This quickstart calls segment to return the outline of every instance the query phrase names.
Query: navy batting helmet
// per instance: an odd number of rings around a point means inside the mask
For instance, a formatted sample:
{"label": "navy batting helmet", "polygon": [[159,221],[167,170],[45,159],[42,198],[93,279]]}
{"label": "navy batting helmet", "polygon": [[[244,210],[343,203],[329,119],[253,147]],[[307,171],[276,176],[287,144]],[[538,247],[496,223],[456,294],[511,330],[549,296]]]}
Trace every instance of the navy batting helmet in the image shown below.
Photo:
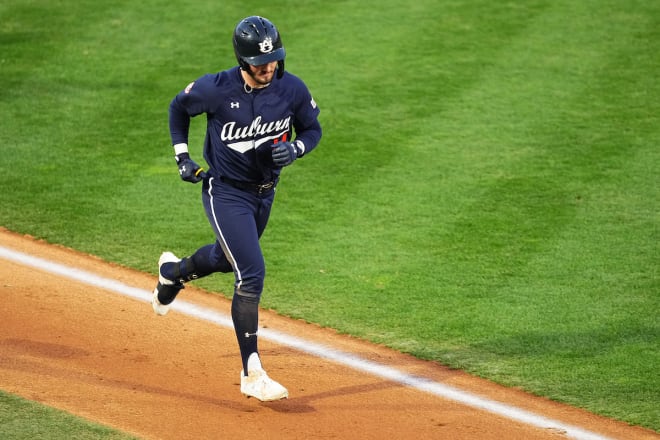
{"label": "navy batting helmet", "polygon": [[256,66],[271,63],[269,62],[278,61],[278,67],[277,78],[283,77],[284,69],[285,50],[283,46],[280,35],[274,24],[267,19],[259,16],[250,16],[240,21],[235,28],[233,36],[233,44],[236,57],[240,67],[245,71],[250,72],[249,65]]}

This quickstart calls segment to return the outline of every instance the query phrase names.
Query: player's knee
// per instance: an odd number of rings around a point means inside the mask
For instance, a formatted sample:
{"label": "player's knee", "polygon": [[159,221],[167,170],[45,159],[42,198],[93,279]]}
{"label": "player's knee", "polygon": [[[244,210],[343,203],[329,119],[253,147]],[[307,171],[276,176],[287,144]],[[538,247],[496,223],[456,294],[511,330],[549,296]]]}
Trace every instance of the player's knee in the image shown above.
{"label": "player's knee", "polygon": [[240,290],[249,294],[255,294],[260,295],[264,288],[265,270],[265,265],[253,262],[246,266],[236,274],[236,282],[235,287]]}
{"label": "player's knee", "polygon": [[248,278],[250,279],[245,279],[240,282],[235,289],[235,293],[243,297],[250,298],[254,298],[259,299],[263,290],[263,278]]}
{"label": "player's knee", "polygon": [[260,301],[261,293],[247,291],[242,288],[235,288],[235,298],[242,302],[257,303]]}

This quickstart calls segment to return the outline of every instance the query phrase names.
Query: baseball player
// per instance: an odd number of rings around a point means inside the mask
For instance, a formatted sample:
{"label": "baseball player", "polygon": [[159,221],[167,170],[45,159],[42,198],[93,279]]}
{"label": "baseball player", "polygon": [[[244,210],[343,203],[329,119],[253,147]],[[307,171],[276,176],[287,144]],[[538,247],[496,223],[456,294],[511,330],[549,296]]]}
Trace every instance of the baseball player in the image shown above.
{"label": "baseball player", "polygon": [[[285,51],[278,28],[266,18],[251,15],[236,25],[233,35],[233,44],[238,66],[217,73],[201,76],[174,97],[169,108],[169,129],[181,180],[193,183],[202,182],[202,202],[215,236],[215,242],[202,247],[189,256],[180,259],[171,252],[163,252],[159,260],[159,280],[153,294],[152,305],[156,314],[164,316],[185,283],[218,272],[233,272],[235,279],[231,313],[242,360],[241,393],[265,402],[289,397],[287,389],[267,375],[262,365],[258,349],[258,308],[264,285],[265,264],[259,240],[267,224],[282,168],[307,155],[320,141],[322,130],[318,120],[319,110],[308,89],[302,80],[285,70]],[[207,123],[203,155],[210,168],[206,172],[190,157],[188,149],[190,118],[205,113]]]}

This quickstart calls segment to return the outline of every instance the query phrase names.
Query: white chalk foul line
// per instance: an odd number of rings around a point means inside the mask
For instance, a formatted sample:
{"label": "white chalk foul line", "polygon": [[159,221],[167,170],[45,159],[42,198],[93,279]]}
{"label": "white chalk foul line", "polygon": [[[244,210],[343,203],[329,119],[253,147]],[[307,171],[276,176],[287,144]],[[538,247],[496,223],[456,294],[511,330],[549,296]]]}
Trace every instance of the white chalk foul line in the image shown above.
{"label": "white chalk foul line", "polygon": [[[259,330],[260,337],[330,361],[428,393],[535,427],[563,432],[565,436],[579,440],[615,440],[587,430],[539,415],[516,407],[492,400],[425,378],[409,374],[389,366],[366,360],[356,355],[337,350],[277,331],[263,328]],[[0,258],[48,272],[86,284],[146,302],[151,302],[152,292],[130,286],[112,279],[101,277],[92,273],[19,252],[0,246]],[[233,328],[231,317],[227,315],[178,299],[171,307],[172,310],[225,327]]]}

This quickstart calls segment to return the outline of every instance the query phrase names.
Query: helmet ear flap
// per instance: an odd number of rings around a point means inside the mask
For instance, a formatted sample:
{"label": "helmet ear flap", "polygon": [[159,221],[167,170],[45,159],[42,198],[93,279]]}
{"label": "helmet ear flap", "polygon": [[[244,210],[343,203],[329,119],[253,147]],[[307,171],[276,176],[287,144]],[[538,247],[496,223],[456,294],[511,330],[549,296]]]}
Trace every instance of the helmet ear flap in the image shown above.
{"label": "helmet ear flap", "polygon": [[248,63],[244,60],[239,52],[237,38],[236,40],[236,36],[234,36],[233,41],[234,52],[238,63],[241,69],[249,71]]}
{"label": "helmet ear flap", "polygon": [[276,75],[278,79],[281,79],[283,76],[285,68],[284,67],[284,60],[279,60],[277,66],[277,73]]}
{"label": "helmet ear flap", "polygon": [[245,71],[249,73],[250,71],[249,64],[240,58],[238,58],[238,63],[240,68]]}

